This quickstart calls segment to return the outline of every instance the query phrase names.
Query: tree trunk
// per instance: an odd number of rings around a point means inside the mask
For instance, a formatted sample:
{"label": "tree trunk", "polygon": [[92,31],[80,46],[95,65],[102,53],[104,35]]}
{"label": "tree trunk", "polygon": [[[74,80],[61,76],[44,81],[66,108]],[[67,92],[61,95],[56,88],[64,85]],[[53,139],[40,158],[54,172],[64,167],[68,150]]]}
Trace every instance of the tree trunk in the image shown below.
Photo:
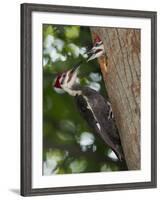
{"label": "tree trunk", "polygon": [[105,49],[105,55],[98,59],[101,69],[106,87],[113,109],[116,120],[124,153],[126,162],[129,170],[136,170],[140,169],[140,75],[140,30],[136,29],[114,28],[103,28],[95,27],[91,29],[92,35],[95,33],[99,35],[103,42]]}

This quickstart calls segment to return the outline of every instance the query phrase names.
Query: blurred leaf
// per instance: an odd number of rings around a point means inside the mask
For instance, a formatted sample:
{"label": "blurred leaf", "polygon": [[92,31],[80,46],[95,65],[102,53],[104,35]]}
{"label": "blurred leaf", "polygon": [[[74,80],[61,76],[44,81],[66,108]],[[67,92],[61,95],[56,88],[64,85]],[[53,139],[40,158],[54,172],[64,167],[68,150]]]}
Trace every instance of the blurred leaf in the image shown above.
{"label": "blurred leaf", "polygon": [[50,150],[50,151],[46,153],[46,160],[48,161],[49,160],[53,160],[58,163],[64,159],[67,155],[67,152],[59,150],[60,149],[52,149],[54,150]]}
{"label": "blurred leaf", "polygon": [[84,172],[87,167],[88,163],[87,160],[86,160],[83,158],[78,158],[80,159],[76,159],[70,163],[69,168],[71,169],[72,173],[77,173]]}
{"label": "blurred leaf", "polygon": [[66,38],[70,39],[74,39],[79,37],[80,29],[80,27],[78,26],[69,26],[65,27],[65,34]]}
{"label": "blurred leaf", "polygon": [[52,35],[53,36],[54,35],[54,31],[52,25],[48,25],[44,26],[43,31],[43,35],[45,39],[48,35]]}
{"label": "blurred leaf", "polygon": [[103,164],[101,167],[100,171],[102,172],[111,171],[112,171],[111,167],[109,166],[111,165]]}
{"label": "blurred leaf", "polygon": [[56,133],[58,138],[60,139],[62,143],[67,143],[65,144],[72,143],[76,140],[75,139],[72,134],[67,133],[63,132],[59,132],[57,131]]}
{"label": "blurred leaf", "polygon": [[78,57],[80,53],[79,47],[76,45],[72,43],[68,44],[68,52],[70,52],[74,57]]}
{"label": "blurred leaf", "polygon": [[51,150],[51,149],[47,152],[46,153],[46,161],[45,161],[43,166],[44,168],[44,174],[49,175],[51,175],[56,168],[59,163],[60,165],[61,161],[62,163],[63,161],[67,155],[67,152],[64,151],[64,152],[57,149]]}
{"label": "blurred leaf", "polygon": [[70,133],[74,133],[76,130],[76,128],[73,122],[69,120],[62,120],[61,119],[60,124],[61,129]]}
{"label": "blurred leaf", "polygon": [[56,174],[65,174],[66,173],[64,168],[63,167],[59,167],[53,172]]}

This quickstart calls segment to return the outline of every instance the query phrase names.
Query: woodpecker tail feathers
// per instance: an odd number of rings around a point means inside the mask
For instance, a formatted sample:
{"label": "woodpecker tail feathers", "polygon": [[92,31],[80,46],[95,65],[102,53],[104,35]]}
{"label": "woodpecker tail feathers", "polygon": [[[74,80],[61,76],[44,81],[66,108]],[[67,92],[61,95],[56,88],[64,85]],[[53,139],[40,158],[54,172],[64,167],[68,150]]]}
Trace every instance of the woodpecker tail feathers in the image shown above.
{"label": "woodpecker tail feathers", "polygon": [[116,145],[115,148],[114,150],[113,148],[113,150],[118,158],[120,162],[121,161],[124,161],[125,159],[123,151],[121,146],[120,145]]}

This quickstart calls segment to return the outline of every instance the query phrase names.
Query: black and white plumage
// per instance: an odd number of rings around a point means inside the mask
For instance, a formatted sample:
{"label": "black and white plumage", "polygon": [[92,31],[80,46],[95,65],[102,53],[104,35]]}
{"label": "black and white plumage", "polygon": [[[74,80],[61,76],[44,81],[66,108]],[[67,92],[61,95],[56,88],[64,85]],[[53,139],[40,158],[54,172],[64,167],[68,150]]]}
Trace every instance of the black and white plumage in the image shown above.
{"label": "black and white plumage", "polygon": [[105,142],[115,153],[119,159],[120,160],[124,159],[123,158],[123,152],[122,154],[120,139],[112,110],[111,104],[102,96],[96,91],[88,87],[84,87],[81,91],[83,92],[79,95],[76,95],[75,98],[77,106],[82,115],[87,122],[89,126],[93,129],[94,132],[101,136],[101,137]]}
{"label": "black and white plumage", "polygon": [[113,114],[111,104],[100,94],[96,91],[88,87],[80,87],[82,86],[76,84],[76,80],[78,71],[80,65],[78,65],[72,69],[57,76],[56,80],[54,83],[54,87],[61,88],[65,91],[70,95],[74,97],[78,108],[80,112],[89,125],[93,130],[96,133],[101,137],[104,141],[115,153],[119,160],[123,160],[124,158],[121,146],[120,138],[118,132],[118,131]]}
{"label": "black and white plumage", "polygon": [[99,36],[95,33],[94,34],[94,43],[92,48],[88,51],[87,52],[86,54],[88,55],[87,62],[96,58],[97,58],[101,57],[104,53],[104,46],[102,41]]}

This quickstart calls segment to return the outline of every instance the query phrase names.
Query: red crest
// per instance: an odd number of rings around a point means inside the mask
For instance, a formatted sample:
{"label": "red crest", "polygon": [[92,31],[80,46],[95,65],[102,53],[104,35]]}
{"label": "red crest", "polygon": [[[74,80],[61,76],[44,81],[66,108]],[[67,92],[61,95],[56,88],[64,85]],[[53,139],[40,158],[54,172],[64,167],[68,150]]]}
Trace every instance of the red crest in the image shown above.
{"label": "red crest", "polygon": [[94,34],[94,43],[101,42],[102,41],[99,36],[95,33]]}
{"label": "red crest", "polygon": [[54,87],[57,88],[61,88],[60,81],[61,75],[58,75],[55,82]]}

